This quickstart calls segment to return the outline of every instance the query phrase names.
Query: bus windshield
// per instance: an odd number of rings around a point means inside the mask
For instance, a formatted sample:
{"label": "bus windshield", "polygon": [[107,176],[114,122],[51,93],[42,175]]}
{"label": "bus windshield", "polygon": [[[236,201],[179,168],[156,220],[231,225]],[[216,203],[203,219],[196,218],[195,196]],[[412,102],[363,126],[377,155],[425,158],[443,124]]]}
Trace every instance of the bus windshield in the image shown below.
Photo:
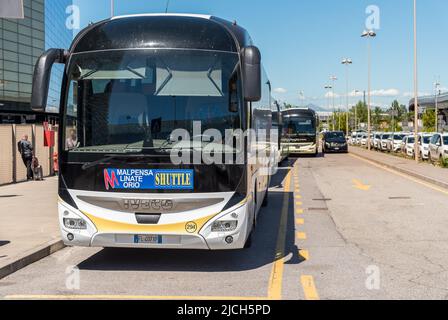
{"label": "bus windshield", "polygon": [[68,91],[65,110],[65,149],[71,152],[125,152],[130,151],[138,153],[145,149],[169,149],[173,147],[172,132],[177,129],[184,129],[193,141],[193,121],[201,121],[201,133],[210,128],[220,131],[223,137],[226,129],[241,129],[242,106],[237,54],[211,51],[187,50],[150,50],[119,50],[77,54],[72,56],[68,70]]}
{"label": "bus windshield", "polygon": [[284,123],[285,133],[289,135],[316,135],[316,121],[314,117],[310,116],[300,116],[295,117],[290,117],[286,118]]}

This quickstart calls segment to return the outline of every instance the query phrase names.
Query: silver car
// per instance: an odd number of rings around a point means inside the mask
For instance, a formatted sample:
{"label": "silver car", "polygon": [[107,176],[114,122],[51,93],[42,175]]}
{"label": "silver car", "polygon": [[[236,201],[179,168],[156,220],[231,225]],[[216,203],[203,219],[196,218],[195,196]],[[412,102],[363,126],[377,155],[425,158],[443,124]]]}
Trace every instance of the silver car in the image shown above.
{"label": "silver car", "polygon": [[430,141],[429,146],[429,161],[432,162],[438,161],[440,162],[447,161],[448,159],[448,134],[444,134],[436,133],[438,134],[434,134]]}

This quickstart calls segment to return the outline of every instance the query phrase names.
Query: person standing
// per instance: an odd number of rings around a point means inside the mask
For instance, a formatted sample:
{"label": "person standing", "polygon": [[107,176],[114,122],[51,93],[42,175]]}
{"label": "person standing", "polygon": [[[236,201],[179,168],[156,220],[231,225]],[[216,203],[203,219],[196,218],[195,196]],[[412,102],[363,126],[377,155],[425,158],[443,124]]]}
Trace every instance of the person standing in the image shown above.
{"label": "person standing", "polygon": [[27,180],[32,180],[34,176],[33,171],[32,165],[33,159],[33,147],[31,143],[28,139],[28,135],[25,134],[22,138],[18,143],[18,150],[27,169]]}

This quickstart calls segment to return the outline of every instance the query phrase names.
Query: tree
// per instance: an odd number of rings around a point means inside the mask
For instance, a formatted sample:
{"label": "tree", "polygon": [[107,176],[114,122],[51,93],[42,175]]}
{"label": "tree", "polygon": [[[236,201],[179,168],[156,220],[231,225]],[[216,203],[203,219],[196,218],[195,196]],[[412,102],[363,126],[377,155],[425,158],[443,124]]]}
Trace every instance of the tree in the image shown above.
{"label": "tree", "polygon": [[427,132],[434,132],[435,130],[435,110],[426,110],[423,114],[422,118],[423,126],[423,130]]}
{"label": "tree", "polygon": [[367,106],[361,101],[360,101],[351,109],[351,113],[355,114],[355,110],[356,112],[357,118],[357,122],[360,123],[366,123],[367,121]]}
{"label": "tree", "polygon": [[383,112],[381,108],[379,107],[375,107],[373,111],[372,121],[373,123],[373,127],[377,130],[379,129],[382,118],[382,116],[381,116]]}

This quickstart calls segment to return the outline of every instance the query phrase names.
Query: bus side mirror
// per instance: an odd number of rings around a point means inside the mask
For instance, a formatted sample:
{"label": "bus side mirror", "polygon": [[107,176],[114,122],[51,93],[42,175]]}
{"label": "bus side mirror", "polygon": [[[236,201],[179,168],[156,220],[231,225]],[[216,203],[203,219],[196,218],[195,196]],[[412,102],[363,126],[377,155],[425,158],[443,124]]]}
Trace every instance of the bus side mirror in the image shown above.
{"label": "bus side mirror", "polygon": [[32,89],[31,106],[34,111],[40,112],[44,112],[47,104],[47,100],[52,67],[54,63],[65,63],[67,54],[65,50],[61,49],[49,49],[44,53],[40,56],[36,63],[34,71]]}
{"label": "bus side mirror", "polygon": [[249,46],[242,49],[242,69],[244,88],[244,100],[251,102],[255,102],[260,101],[261,97],[261,56],[260,52],[258,48],[254,46]]}

